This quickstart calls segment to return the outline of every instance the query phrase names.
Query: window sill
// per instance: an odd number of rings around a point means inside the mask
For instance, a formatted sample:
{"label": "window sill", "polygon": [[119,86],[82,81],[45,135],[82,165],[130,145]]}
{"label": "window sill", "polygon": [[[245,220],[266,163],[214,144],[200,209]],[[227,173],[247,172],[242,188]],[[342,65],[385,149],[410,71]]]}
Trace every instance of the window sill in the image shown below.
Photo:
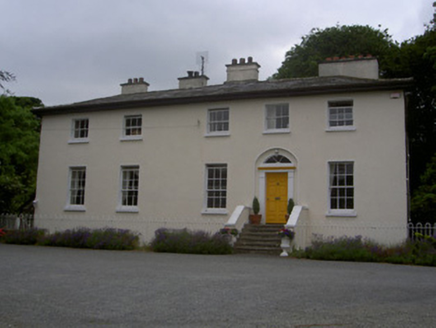
{"label": "window sill", "polygon": [[81,139],[70,139],[68,142],[68,144],[80,144],[89,143],[89,139],[88,138],[85,138]]}
{"label": "window sill", "polygon": [[84,212],[86,211],[86,207],[83,205],[67,205],[64,209],[64,211],[73,212]]}
{"label": "window sill", "polygon": [[139,212],[139,208],[136,206],[120,206],[122,207],[117,207],[116,210],[117,213],[137,213]]}
{"label": "window sill", "polygon": [[264,129],[263,134],[290,134],[290,129],[274,129],[270,130],[265,130]]}
{"label": "window sill", "polygon": [[326,213],[326,217],[357,217],[357,214],[355,210],[330,210]]}
{"label": "window sill", "polygon": [[354,126],[349,126],[345,127],[330,127],[326,129],[326,132],[343,132],[356,131],[356,127]]}
{"label": "window sill", "polygon": [[228,213],[227,209],[203,209],[201,213],[201,214],[206,215],[227,215]]}
{"label": "window sill", "polygon": [[230,132],[226,131],[225,132],[213,133],[208,133],[203,136],[207,137],[226,137],[230,136]]}
{"label": "window sill", "polygon": [[142,141],[143,139],[142,135],[138,135],[140,136],[124,136],[120,138],[120,141],[124,142],[125,141]]}

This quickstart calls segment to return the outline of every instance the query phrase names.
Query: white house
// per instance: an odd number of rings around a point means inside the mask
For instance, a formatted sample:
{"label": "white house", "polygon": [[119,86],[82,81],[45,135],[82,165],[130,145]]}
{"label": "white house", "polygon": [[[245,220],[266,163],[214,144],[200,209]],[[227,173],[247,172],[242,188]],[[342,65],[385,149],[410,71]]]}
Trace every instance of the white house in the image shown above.
{"label": "white house", "polygon": [[407,219],[407,165],[404,91],[411,83],[410,79],[379,79],[377,59],[370,57],[330,60],[320,64],[318,77],[280,80],[258,81],[259,64],[250,57],[227,65],[227,80],[221,85],[207,85],[208,77],[189,71],[187,77],[179,78],[179,89],[148,92],[149,84],[142,79],[130,79],[122,85],[122,94],[68,105],[39,108],[33,111],[42,117],[42,127],[36,203],[36,226],[54,231],[80,226],[128,228],[140,232],[145,241],[150,241],[156,229],[163,227],[200,229],[216,231],[232,220],[239,227],[247,221],[253,197],[257,196],[260,202],[263,223],[285,223],[286,203],[292,197],[300,210],[293,215],[300,246],[308,245],[314,233],[326,235],[361,235],[383,243],[396,243],[405,240]]}

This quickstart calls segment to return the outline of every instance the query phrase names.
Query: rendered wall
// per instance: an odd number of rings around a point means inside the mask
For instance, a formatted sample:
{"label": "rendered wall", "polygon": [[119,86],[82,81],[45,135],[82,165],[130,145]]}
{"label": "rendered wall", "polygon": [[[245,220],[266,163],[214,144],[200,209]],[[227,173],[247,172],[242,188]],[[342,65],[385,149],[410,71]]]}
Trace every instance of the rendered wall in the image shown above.
{"label": "rendered wall", "polygon": [[[243,101],[150,108],[47,116],[43,118],[37,192],[36,224],[41,227],[57,230],[78,226],[103,227],[108,225],[140,231],[144,240],[150,240],[158,227],[193,228],[215,231],[221,228],[238,205],[251,206],[252,197],[259,194],[259,172],[255,163],[263,153],[281,149],[292,155],[295,160],[294,197],[296,203],[307,206],[306,230],[310,240],[312,233],[328,235],[361,235],[371,237],[385,243],[396,243],[406,238],[405,226],[407,222],[404,114],[404,99],[391,99],[390,92],[364,93]],[[356,217],[326,217],[328,206],[328,161],[354,160],[355,174],[355,201]],[[202,214],[205,196],[205,164],[224,163],[228,164],[227,215]],[[116,213],[120,184],[120,169],[121,165],[140,165],[139,213]],[[329,100],[353,99],[355,131],[327,132],[327,104]],[[85,212],[64,212],[68,193],[69,166],[87,166]],[[264,134],[265,104],[289,102],[290,122],[290,133],[276,134]],[[207,108],[230,107],[230,136],[206,137]],[[124,115],[142,114],[143,126],[143,139],[139,141],[120,141]],[[89,118],[89,144],[69,144],[72,118]]]}

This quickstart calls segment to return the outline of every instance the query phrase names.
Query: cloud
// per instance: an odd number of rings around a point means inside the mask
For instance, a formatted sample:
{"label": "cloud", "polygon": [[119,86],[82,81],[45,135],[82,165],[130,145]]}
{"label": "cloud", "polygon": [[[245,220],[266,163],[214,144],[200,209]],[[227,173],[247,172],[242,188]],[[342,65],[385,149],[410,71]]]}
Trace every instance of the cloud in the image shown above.
{"label": "cloud", "polygon": [[362,2],[332,0],[328,1],[248,0],[228,0],[212,1],[190,0],[61,0],[0,0],[3,15],[0,27],[0,69],[9,71],[17,75],[17,82],[6,86],[17,94],[38,97],[47,105],[68,103],[112,95],[120,92],[119,84],[132,77],[143,77],[151,84],[150,90],[178,88],[177,78],[185,76],[187,70],[199,70],[196,60],[196,52],[208,51],[209,59],[205,70],[210,79],[209,84],[222,83],[225,79],[225,65],[235,58],[252,56],[261,66],[260,78],[265,79],[275,73],[284,59],[286,52],[314,27],[324,28],[338,24],[350,25],[355,24],[387,27],[395,39],[401,41],[424,32],[423,24],[429,22],[432,16],[432,0],[407,1],[391,0],[381,1],[369,0]]}

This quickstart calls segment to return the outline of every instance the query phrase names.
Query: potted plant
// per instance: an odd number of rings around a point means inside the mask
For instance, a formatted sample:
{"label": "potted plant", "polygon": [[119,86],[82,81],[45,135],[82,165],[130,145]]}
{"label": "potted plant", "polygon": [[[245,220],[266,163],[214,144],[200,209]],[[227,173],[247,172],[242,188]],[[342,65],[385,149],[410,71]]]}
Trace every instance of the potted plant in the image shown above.
{"label": "potted plant", "polygon": [[288,256],[288,252],[291,246],[291,243],[295,236],[295,232],[291,229],[284,227],[278,233],[278,234],[281,238],[281,242],[280,247],[282,248],[282,252],[280,256],[284,257]]}
{"label": "potted plant", "polygon": [[260,205],[258,200],[257,197],[254,197],[252,205],[252,209],[254,214],[251,214],[249,217],[251,225],[252,224],[260,224],[261,218],[262,217],[259,213],[260,209]]}
{"label": "potted plant", "polygon": [[289,219],[290,215],[292,212],[294,205],[295,205],[293,200],[291,197],[288,201],[287,210],[287,214],[285,215],[286,221]]}

